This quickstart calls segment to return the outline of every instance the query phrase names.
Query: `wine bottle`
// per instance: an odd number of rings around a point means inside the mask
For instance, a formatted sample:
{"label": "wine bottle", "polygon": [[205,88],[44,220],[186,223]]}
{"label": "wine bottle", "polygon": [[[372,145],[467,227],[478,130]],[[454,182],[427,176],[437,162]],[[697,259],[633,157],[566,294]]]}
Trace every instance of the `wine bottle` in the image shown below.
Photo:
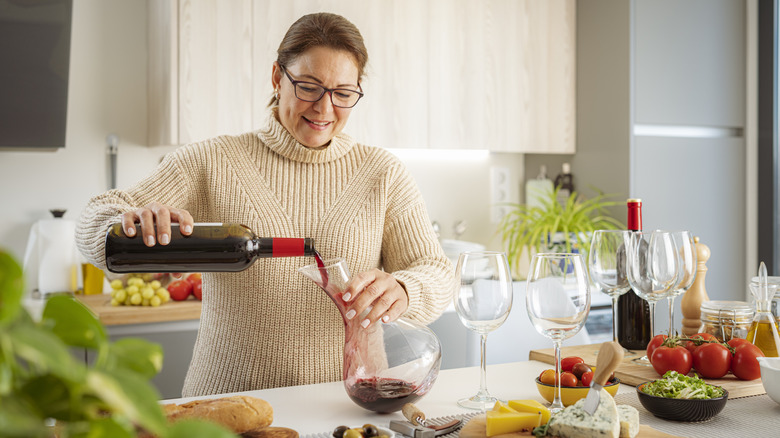
{"label": "wine bottle", "polygon": [[571,173],[571,167],[569,163],[563,163],[562,168],[562,173],[557,176],[555,180],[555,187],[558,188],[558,200],[563,206],[567,202],[571,194],[575,191],[573,177]]}
{"label": "wine bottle", "polygon": [[132,237],[126,236],[119,222],[110,226],[106,235],[105,255],[108,270],[115,273],[174,272],[237,272],[247,269],[259,258],[305,256],[316,255],[313,238],[266,238],[258,237],[246,226],[234,223],[195,223],[191,235],[183,236],[179,229],[179,224],[171,224],[171,233],[170,242],[166,245],[157,244],[151,247],[146,246],[140,233]]}
{"label": "wine bottle", "polygon": [[[618,297],[617,312],[617,332],[618,342],[625,348],[635,350],[645,350],[652,336],[651,329],[649,304],[632,290]],[[627,229],[633,231],[642,231],[642,199],[627,199],[628,212],[627,219]],[[626,272],[618,272],[619,276],[625,276]],[[625,257],[625,249],[623,249],[623,257]]]}

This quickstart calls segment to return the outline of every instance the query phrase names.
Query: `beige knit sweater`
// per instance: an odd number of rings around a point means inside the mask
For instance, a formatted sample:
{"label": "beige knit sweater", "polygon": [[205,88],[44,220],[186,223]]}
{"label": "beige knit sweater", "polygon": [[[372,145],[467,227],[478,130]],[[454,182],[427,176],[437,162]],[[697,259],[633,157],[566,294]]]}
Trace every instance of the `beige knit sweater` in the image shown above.
{"label": "beige knit sweater", "polygon": [[[425,323],[434,321],[450,302],[453,283],[452,266],[434,236],[422,197],[405,167],[392,155],[384,150],[359,144],[344,133],[334,138],[328,147],[318,150],[308,149],[297,142],[274,117],[270,117],[266,129],[237,136],[224,136],[182,147],[167,156],[152,174],[128,190],[112,190],[91,199],[81,216],[77,231],[77,245],[89,261],[105,269],[104,238],[108,225],[118,221],[121,214],[154,201],[189,210],[196,222],[237,222],[248,226],[261,237],[312,237],[323,258],[345,257],[353,274],[378,267],[390,272],[406,289],[410,302],[405,317]],[[204,273],[203,278],[203,305],[198,336],[182,393],[184,397],[340,380],[344,339],[343,321],[338,311],[323,291],[296,271],[298,267],[314,262],[311,258],[296,257],[259,259],[249,269],[238,273]]]}

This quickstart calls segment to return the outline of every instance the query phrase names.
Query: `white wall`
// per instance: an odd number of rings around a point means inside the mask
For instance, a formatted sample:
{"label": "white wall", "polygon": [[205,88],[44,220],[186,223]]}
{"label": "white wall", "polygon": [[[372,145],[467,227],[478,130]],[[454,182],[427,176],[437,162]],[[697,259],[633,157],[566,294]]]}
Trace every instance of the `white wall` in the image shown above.
{"label": "white wall", "polygon": [[[0,151],[0,246],[10,250],[21,262],[30,228],[35,221],[49,217],[49,208],[67,208],[66,218],[76,220],[89,198],[108,189],[106,136],[112,132],[120,137],[117,184],[120,188],[128,186],[152,170],[162,156],[174,147],[145,147],[147,130],[146,69],[146,2],[138,0],[74,0],[66,147],[55,151]],[[466,219],[469,225],[462,238],[490,244],[495,228],[489,221],[488,177],[491,163],[511,169],[513,199],[517,201],[520,181],[523,176],[523,156],[518,154],[492,154],[484,160],[451,160],[447,151],[440,151],[436,155],[426,158],[404,156],[428,203],[431,218],[442,223],[442,237],[451,237],[453,222]]]}

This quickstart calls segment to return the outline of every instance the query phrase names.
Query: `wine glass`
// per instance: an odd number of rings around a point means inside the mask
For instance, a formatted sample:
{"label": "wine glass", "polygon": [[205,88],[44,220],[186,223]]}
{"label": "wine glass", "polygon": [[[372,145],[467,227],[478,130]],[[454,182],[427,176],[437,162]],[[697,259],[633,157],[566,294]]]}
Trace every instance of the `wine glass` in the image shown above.
{"label": "wine glass", "polygon": [[[564,339],[574,336],[583,327],[590,308],[590,285],[585,264],[581,255],[574,253],[538,253],[532,258],[527,279],[526,296],[527,311],[532,324],[539,333],[553,341],[555,362],[555,375],[559,377],[561,366],[561,345]],[[550,409],[553,414],[563,409],[560,392],[560,379],[556,377],[556,386],[553,400]]]}
{"label": "wine glass", "polygon": [[674,301],[677,296],[686,292],[692,285],[695,279],[697,268],[697,256],[695,244],[692,234],[688,231],[672,231],[674,242],[677,251],[679,267],[679,272],[678,281],[667,298],[669,306],[669,336],[673,336],[674,324]]}
{"label": "wine glass", "polygon": [[[600,288],[601,292],[611,297],[612,303],[613,341],[619,344],[617,337],[617,310],[618,298],[631,289],[626,273],[626,254],[625,241],[630,232],[626,230],[596,230],[592,237],[588,260],[590,279]],[[630,350],[623,348],[625,356],[635,354]]]}
{"label": "wine glass", "polygon": [[487,389],[486,368],[486,343],[488,333],[495,330],[504,323],[511,309],[513,296],[512,279],[506,254],[499,252],[485,251],[483,252],[465,252],[460,254],[456,270],[456,292],[454,298],[454,306],[461,322],[469,329],[480,335],[480,357],[481,373],[480,386],[476,395],[458,401],[458,405],[466,408],[482,410],[490,409],[498,399],[489,394]]}
{"label": "wine glass", "polygon": [[[654,336],[655,303],[668,296],[677,282],[679,273],[679,263],[672,233],[665,231],[654,231],[652,232],[633,232],[627,239],[626,245],[627,251],[627,275],[632,288],[637,295],[648,302],[651,314],[650,321],[651,337]],[[633,360],[637,363],[649,366],[650,362],[646,355]]]}

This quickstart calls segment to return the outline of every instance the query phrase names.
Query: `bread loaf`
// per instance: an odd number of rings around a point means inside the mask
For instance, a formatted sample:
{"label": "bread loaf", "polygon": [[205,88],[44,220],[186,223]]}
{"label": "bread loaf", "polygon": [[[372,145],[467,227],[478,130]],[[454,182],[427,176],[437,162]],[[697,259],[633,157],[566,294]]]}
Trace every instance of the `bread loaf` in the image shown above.
{"label": "bread loaf", "polygon": [[269,426],[273,419],[273,410],[270,404],[264,400],[247,396],[231,396],[214,399],[197,400],[179,405],[171,404],[162,406],[169,420],[174,421],[184,418],[192,418],[208,420],[220,424],[238,434]]}

